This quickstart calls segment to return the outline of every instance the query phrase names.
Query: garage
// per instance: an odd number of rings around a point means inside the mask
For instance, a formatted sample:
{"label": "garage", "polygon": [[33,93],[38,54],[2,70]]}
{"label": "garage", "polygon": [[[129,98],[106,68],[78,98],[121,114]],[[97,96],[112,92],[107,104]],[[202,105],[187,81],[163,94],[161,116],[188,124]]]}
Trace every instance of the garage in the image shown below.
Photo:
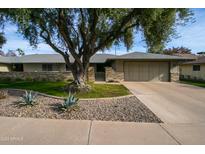
{"label": "garage", "polygon": [[124,77],[125,81],[151,81],[156,82],[160,81],[164,82],[169,81],[169,63],[167,62],[124,62]]}

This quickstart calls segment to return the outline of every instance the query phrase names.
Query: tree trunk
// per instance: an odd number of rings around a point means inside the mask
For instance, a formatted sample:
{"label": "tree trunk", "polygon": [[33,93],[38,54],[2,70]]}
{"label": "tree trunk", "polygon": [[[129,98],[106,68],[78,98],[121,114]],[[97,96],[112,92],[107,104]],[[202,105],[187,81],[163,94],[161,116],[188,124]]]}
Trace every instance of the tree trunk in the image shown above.
{"label": "tree trunk", "polygon": [[86,85],[86,82],[85,75],[86,77],[85,70],[80,69],[74,64],[72,64],[71,68],[72,66],[71,71],[74,79],[74,83],[78,86],[81,87]]}
{"label": "tree trunk", "polygon": [[72,92],[76,92],[81,91],[86,92],[90,90],[90,89],[89,85],[86,84],[87,76],[87,72],[89,65],[89,58],[87,57],[83,57],[83,62],[77,62],[75,59],[74,63],[71,63],[69,59],[69,55],[67,54],[63,55],[63,56],[65,60],[66,64],[71,71],[73,76],[74,81],[70,84],[68,84],[65,88],[66,91]]}
{"label": "tree trunk", "polygon": [[66,86],[65,89],[67,91],[72,93],[79,92],[88,92],[90,90],[90,86],[86,84],[87,80],[86,82],[87,76],[87,71],[89,64],[89,63],[84,67],[76,62],[75,62],[71,64],[70,63],[70,67],[73,77],[74,81]]}

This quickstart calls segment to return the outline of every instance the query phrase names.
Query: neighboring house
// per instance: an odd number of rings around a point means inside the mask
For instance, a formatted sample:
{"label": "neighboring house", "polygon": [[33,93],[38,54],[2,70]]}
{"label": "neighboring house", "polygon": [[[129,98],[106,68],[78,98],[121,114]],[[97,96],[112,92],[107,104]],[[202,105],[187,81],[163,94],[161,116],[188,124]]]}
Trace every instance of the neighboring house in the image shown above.
{"label": "neighboring house", "polygon": [[[132,52],[134,53],[130,53],[118,56],[113,55],[109,54],[97,54],[91,57],[90,63],[90,67],[88,71],[88,76],[89,80],[94,81],[103,81],[101,80],[110,81],[175,81],[179,80],[179,64],[189,60],[193,60],[193,58],[157,54],[137,52]],[[13,79],[16,78],[24,79],[28,78],[37,79],[50,79],[55,80],[68,79],[68,73],[70,78],[72,77],[70,71],[66,66],[64,60],[62,56],[58,54],[35,54],[33,55],[29,55],[18,57],[0,57],[0,78],[6,78],[8,77]],[[70,58],[71,62],[73,62],[73,58]]]}
{"label": "neighboring house", "polygon": [[180,66],[180,75],[181,79],[196,80],[203,81],[201,80],[205,81],[205,56],[201,57],[198,57],[198,59],[194,61],[188,62],[185,63]]}
{"label": "neighboring house", "polygon": [[172,55],[174,55],[174,56],[187,57],[192,58],[196,60],[198,57],[198,55],[194,54],[188,54],[182,53],[184,54],[180,53],[176,53]]}

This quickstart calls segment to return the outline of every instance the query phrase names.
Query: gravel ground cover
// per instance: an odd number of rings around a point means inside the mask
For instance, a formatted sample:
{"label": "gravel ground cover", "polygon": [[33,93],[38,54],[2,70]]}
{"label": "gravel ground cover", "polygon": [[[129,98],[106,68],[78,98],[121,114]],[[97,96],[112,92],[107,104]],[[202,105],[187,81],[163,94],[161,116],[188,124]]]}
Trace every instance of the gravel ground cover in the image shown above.
{"label": "gravel ground cover", "polygon": [[59,109],[59,107],[63,101],[62,99],[59,99],[42,96],[38,96],[37,100],[39,100],[37,104],[33,106],[24,106],[19,102],[20,98],[19,96],[13,96],[9,95],[4,99],[0,99],[0,116],[17,117],[45,118],[58,119],[67,119],[90,120],[95,120],[112,121],[147,122],[151,122],[158,123],[162,122],[158,117],[134,96],[129,96],[121,98],[107,99],[85,100],[80,100],[77,106],[72,107],[71,109],[65,112]]}

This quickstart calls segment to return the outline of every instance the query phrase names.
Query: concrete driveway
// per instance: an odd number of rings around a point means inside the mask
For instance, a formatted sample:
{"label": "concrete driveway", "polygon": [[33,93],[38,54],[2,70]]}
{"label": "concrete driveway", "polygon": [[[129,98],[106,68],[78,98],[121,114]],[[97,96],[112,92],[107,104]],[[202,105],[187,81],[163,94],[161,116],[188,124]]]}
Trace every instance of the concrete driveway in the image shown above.
{"label": "concrete driveway", "polygon": [[169,83],[165,82],[165,83],[143,82],[123,82],[123,83],[128,89],[149,108],[165,123],[180,123],[180,124],[184,123],[188,124],[189,123],[194,124],[201,123],[205,123],[205,88],[202,88],[189,85],[185,84],[175,83]]}

